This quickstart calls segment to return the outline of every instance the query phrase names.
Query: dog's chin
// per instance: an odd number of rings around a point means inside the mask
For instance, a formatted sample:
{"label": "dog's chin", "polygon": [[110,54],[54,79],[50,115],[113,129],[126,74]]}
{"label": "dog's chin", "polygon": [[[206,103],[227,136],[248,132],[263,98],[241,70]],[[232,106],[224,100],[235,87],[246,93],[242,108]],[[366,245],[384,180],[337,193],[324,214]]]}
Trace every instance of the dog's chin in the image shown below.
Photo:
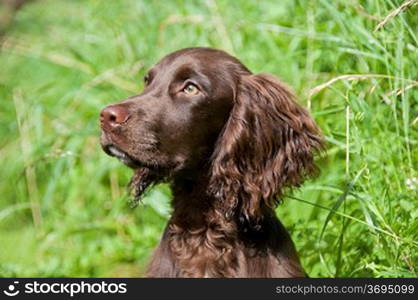
{"label": "dog's chin", "polygon": [[128,186],[128,187],[133,198],[131,202],[135,207],[141,198],[147,189],[155,184],[158,184],[163,178],[161,175],[146,167],[140,167],[135,169],[134,173]]}
{"label": "dog's chin", "polygon": [[128,186],[129,190],[133,197],[131,202],[132,206],[136,206],[138,202],[143,195],[147,188],[158,182],[162,180],[163,177],[157,172],[157,169],[151,168],[145,164],[134,158],[116,146],[112,144],[102,145],[103,150],[109,155],[116,158],[124,164],[130,168],[134,169],[134,173]]}

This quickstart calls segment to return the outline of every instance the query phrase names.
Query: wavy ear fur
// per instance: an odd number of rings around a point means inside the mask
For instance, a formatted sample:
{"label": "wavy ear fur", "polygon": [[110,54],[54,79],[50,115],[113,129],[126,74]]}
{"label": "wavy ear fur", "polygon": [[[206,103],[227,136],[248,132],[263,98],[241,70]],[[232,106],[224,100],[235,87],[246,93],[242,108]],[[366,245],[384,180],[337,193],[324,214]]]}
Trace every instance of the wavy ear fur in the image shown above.
{"label": "wavy ear fur", "polygon": [[252,224],[259,222],[266,207],[274,208],[279,200],[284,187],[300,186],[306,176],[313,174],[316,170],[313,159],[314,153],[321,148],[321,135],[319,129],[306,110],[297,104],[293,95],[285,85],[272,76],[263,74],[242,75],[236,93],[235,103],[228,121],[217,143],[213,157],[210,183],[212,192],[219,200],[220,205],[227,215],[233,215],[244,218]]}

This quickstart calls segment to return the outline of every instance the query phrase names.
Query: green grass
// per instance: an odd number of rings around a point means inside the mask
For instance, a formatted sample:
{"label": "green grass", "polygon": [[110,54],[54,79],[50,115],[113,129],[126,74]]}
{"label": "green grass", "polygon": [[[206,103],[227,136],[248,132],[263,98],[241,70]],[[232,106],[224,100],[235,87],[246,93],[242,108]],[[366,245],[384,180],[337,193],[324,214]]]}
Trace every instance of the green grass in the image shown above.
{"label": "green grass", "polygon": [[385,16],[401,5],[402,1],[346,1],[225,1],[82,1],[46,0],[32,2],[19,11],[3,42],[0,57],[0,276],[141,276],[151,250],[157,243],[169,214],[170,189],[164,185],[155,188],[137,209],[129,209],[125,188],[132,172],[103,153],[99,145],[98,112],[106,105],[141,91],[143,76],[148,68],[170,51],[190,46],[210,46],[224,49],[236,55],[254,72],[271,72],[294,87],[302,105],[308,106],[324,133],[327,143],[327,153],[318,160],[322,174],[287,197],[284,203],[277,208],[277,214],[289,229],[301,256],[304,267],[310,276],[379,277],[418,276],[418,17],[418,5],[392,18],[378,32],[373,30]]}

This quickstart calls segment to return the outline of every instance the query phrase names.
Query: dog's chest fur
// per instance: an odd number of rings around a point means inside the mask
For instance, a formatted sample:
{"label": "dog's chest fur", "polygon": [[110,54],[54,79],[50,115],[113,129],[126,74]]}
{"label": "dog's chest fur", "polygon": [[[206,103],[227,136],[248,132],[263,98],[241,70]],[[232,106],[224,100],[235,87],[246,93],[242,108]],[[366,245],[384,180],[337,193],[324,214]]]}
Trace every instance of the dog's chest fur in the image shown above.
{"label": "dog's chest fur", "polygon": [[178,226],[170,223],[169,230],[169,246],[173,255],[174,263],[178,268],[180,272],[179,277],[237,277],[239,256],[242,255],[236,237],[226,229],[216,225],[206,226],[196,229],[189,229],[185,230]]}

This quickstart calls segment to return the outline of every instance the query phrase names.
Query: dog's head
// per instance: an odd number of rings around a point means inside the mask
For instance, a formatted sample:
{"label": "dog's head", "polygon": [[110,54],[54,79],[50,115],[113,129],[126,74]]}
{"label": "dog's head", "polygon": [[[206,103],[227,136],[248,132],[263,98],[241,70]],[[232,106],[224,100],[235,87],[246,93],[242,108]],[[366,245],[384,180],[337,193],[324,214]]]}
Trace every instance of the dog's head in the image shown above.
{"label": "dog's head", "polygon": [[313,153],[321,146],[319,130],[306,111],[296,103],[289,89],[272,76],[252,73],[235,58],[222,51],[206,48],[188,48],[173,53],[165,57],[151,69],[145,77],[145,87],[142,93],[105,108],[100,115],[102,132],[101,143],[105,152],[120,159],[124,163],[136,170],[132,181],[137,197],[150,184],[167,177],[194,176],[200,172],[208,172],[208,191],[217,198],[228,213],[237,211],[246,218],[250,219],[259,217],[264,206],[273,206],[283,187],[299,185],[305,176],[314,173]]}

